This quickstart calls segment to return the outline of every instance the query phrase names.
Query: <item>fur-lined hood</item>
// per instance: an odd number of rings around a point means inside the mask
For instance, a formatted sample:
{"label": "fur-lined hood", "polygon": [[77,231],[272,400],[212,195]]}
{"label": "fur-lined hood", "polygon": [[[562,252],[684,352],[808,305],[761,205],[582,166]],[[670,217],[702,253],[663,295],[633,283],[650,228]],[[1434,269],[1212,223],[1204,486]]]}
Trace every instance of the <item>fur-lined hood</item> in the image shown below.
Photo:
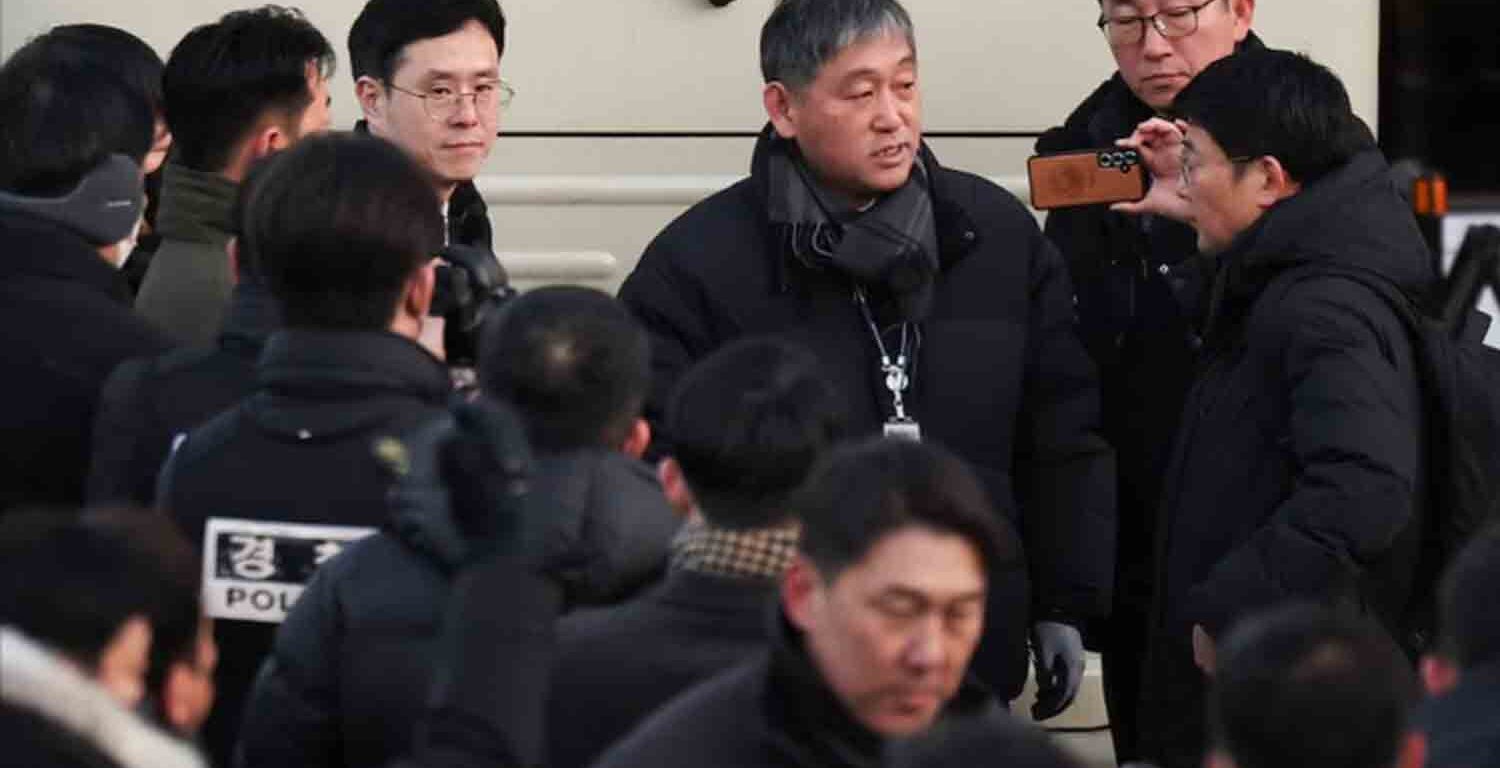
{"label": "fur-lined hood", "polygon": [[124,768],[206,768],[206,762],[193,747],[161,731],[125,707],[48,649],[11,627],[0,627],[0,698],[6,705],[34,712],[88,744]]}

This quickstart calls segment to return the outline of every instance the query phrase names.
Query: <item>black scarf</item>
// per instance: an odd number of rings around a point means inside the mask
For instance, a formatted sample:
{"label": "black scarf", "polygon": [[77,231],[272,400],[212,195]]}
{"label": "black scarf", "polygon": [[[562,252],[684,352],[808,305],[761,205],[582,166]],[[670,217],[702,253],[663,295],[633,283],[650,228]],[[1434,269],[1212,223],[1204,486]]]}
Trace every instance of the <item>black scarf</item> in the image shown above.
{"label": "black scarf", "polygon": [[768,209],[770,222],[798,260],[815,269],[830,269],[845,273],[867,290],[879,316],[887,323],[922,321],[929,312],[939,267],[936,225],[928,170],[919,156],[906,183],[862,210],[854,210],[818,182],[791,141],[778,138],[768,128]]}

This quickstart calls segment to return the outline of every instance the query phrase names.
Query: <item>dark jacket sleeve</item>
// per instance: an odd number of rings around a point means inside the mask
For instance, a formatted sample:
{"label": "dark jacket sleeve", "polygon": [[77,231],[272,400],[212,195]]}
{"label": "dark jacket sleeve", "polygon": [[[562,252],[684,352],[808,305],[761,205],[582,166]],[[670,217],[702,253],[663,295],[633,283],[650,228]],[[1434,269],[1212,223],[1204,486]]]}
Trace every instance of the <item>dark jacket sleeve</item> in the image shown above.
{"label": "dark jacket sleeve", "polygon": [[441,656],[425,718],[419,730],[412,760],[404,764],[428,768],[526,768],[541,765],[545,731],[544,723],[552,668],[555,623],[561,604],[560,588],[521,563],[502,557],[468,567],[458,578],[447,612]]}
{"label": "dark jacket sleeve", "polygon": [[663,428],[663,417],[668,398],[680,376],[701,356],[713,347],[707,321],[707,311],[698,288],[674,267],[679,257],[670,228],[649,245],[636,268],[621,286],[618,297],[646,329],[650,337],[652,367],[651,388],[644,411],[653,431],[651,454],[653,458],[670,452],[670,437]]}
{"label": "dark jacket sleeve", "polygon": [[1221,560],[1190,594],[1190,616],[1214,635],[1247,613],[1291,597],[1326,602],[1355,599],[1361,564],[1371,562],[1387,549],[1413,518],[1420,418],[1411,395],[1417,385],[1409,366],[1405,371],[1385,355],[1369,315],[1390,310],[1354,304],[1348,297],[1349,288],[1308,281],[1290,289],[1279,311],[1286,331],[1283,386],[1289,394],[1289,433],[1284,440],[1298,469],[1292,489],[1267,522]]}
{"label": "dark jacket sleeve", "polygon": [[1113,578],[1116,526],[1114,456],[1100,433],[1100,398],[1097,371],[1076,335],[1071,285],[1061,256],[1037,229],[1029,242],[1032,262],[1027,356],[1023,400],[1019,412],[1014,476],[1021,510],[1021,532],[1029,561],[1036,618],[1076,622],[1108,612]]}
{"label": "dark jacket sleeve", "polygon": [[237,768],[277,768],[288,765],[303,768],[331,768],[341,765],[338,722],[339,670],[341,665],[339,608],[336,592],[336,562],[329,562],[329,568],[320,569],[295,604],[277,633],[274,648],[263,664],[246,705],[235,762]]}
{"label": "dark jacket sleeve", "polygon": [[[152,359],[127,360],[115,369],[104,384],[96,413],[86,489],[86,499],[89,504],[128,503],[146,507],[152,503],[157,470],[164,456],[164,446],[158,446],[149,438],[154,429],[149,422],[148,389]],[[152,459],[150,453],[158,454]]]}

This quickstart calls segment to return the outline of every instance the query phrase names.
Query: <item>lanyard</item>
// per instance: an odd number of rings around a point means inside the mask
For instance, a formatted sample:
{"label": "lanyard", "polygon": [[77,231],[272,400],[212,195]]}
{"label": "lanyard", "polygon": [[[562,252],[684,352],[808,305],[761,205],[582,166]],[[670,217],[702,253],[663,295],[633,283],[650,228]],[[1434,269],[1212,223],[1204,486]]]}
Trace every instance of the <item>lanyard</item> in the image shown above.
{"label": "lanyard", "polygon": [[901,343],[896,357],[893,361],[871,311],[863,288],[856,287],[854,291],[855,300],[873,337],[880,356],[880,368],[885,377],[884,384],[891,394],[895,420],[899,422],[913,421],[906,412],[904,402],[904,392],[909,388],[911,381],[909,370],[913,356],[912,343],[919,340],[919,331],[913,328],[911,323],[904,322],[900,325]]}

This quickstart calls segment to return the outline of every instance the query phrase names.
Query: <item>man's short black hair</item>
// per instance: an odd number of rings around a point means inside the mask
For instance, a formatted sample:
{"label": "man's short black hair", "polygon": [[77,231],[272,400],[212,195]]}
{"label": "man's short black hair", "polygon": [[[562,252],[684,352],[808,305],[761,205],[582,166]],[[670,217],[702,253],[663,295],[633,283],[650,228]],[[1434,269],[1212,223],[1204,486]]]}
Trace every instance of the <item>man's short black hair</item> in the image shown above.
{"label": "man's short black hair", "polygon": [[77,44],[42,35],[17,50],[0,69],[0,190],[42,198],[65,195],[112,154],[124,154],[140,165],[154,141],[154,120],[148,101],[114,69],[100,65],[96,57],[79,52]]}
{"label": "man's short black hair", "polygon": [[294,127],[314,98],[309,83],[309,66],[321,79],[331,76],[336,57],[328,40],[297,10],[270,5],[226,14],[217,21],[194,28],[174,47],[167,61],[163,79],[165,115],[173,135],[175,160],[190,169],[217,173],[227,166],[238,143],[268,119]]}
{"label": "man's short black hair", "polygon": [[692,368],[677,385],[667,409],[665,427],[672,440],[672,450],[707,522],[716,526],[735,529],[771,526],[786,518],[786,498],[804,481],[810,468],[843,433],[845,414],[841,396],[823,373],[815,356],[805,348],[767,339],[745,339],[723,347]]}
{"label": "man's short black hair", "polygon": [[500,54],[504,54],[506,21],[496,0],[369,0],[356,19],[349,33],[348,46],[351,70],[355,81],[366,75],[387,84],[399,66],[406,47],[414,42],[445,36],[458,30],[469,21],[477,21],[490,33]]}
{"label": "man's short black hair", "polygon": [[401,149],[377,137],[335,131],[305,139],[275,156],[250,198],[245,243],[289,327],[374,331],[389,328],[408,279],[437,253],[444,241],[443,222],[424,171]]}
{"label": "man's short black hair", "polygon": [[1500,583],[1500,526],[1492,526],[1472,539],[1451,564],[1440,589],[1439,606],[1443,650],[1460,668],[1470,669],[1500,661],[1500,613],[1494,609],[1493,602],[1496,588]]}
{"label": "man's short black hair", "polygon": [[973,470],[955,455],[933,443],[876,437],[834,449],[812,472],[802,489],[793,495],[788,508],[802,524],[800,551],[815,565],[825,580],[831,582],[848,567],[858,563],[884,536],[911,527],[959,536],[971,544],[991,575],[1020,565],[1020,545],[1012,528],[1000,518]]}
{"label": "man's short black hair", "polygon": [[1295,181],[1311,184],[1362,152],[1377,148],[1368,126],[1353,111],[1347,92],[1336,74],[1298,53],[1271,49],[1257,49],[1229,55],[1209,65],[1174,99],[1174,115],[1204,129],[1230,157],[1275,156]]}
{"label": "man's short black hair", "polygon": [[521,416],[534,449],[554,453],[592,447],[618,448],[626,438],[642,406],[650,379],[649,341],[642,327],[616,299],[597,290],[574,286],[554,286],[534,289],[510,301],[481,335],[478,376],[482,389],[489,395],[513,404]]}
{"label": "man's short black hair", "polygon": [[81,54],[95,58],[99,64],[113,69],[147,101],[155,117],[163,118],[163,61],[152,47],[133,34],[120,28],[101,24],[81,23],[53,27],[46,36],[60,44],[73,44]]}
{"label": "man's short black hair", "polygon": [[1230,756],[1240,768],[1383,768],[1394,765],[1418,691],[1411,664],[1382,629],[1372,622],[1307,605],[1290,605],[1244,620],[1220,646],[1207,713],[1214,747]]}
{"label": "man's short black hair", "polygon": [[172,665],[178,663],[192,664],[197,653],[197,643],[202,615],[200,607],[201,581],[200,558],[173,521],[160,511],[123,508],[102,508],[85,511],[81,523],[88,530],[117,539],[136,560],[149,565],[146,575],[153,579],[147,615],[152,629],[149,667],[146,680],[148,692],[158,695]]}
{"label": "man's short black hair", "polygon": [[142,511],[134,522],[119,516],[96,518],[72,510],[12,510],[0,519],[0,571],[0,625],[10,625],[88,669],[94,668],[122,625],[136,615],[153,625],[152,660],[177,660],[184,652],[184,638],[196,638],[199,598],[197,573],[191,550],[167,520]]}

